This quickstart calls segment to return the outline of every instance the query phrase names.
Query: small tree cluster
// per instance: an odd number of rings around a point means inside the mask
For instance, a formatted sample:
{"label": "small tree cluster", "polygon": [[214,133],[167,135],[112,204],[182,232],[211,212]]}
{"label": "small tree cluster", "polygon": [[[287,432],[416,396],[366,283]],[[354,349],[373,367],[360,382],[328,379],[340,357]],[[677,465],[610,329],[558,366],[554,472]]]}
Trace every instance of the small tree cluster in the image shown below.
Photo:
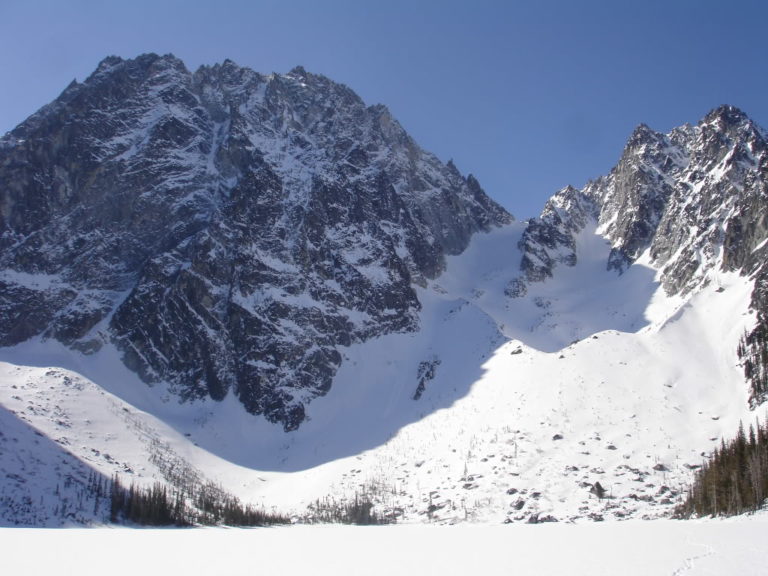
{"label": "small tree cluster", "polygon": [[141,487],[133,483],[127,489],[120,481],[116,474],[111,481],[110,518],[112,522],[126,521],[144,525],[159,526],[175,525],[179,526],[188,525],[186,505],[183,498],[180,494],[174,499],[170,498],[166,487],[158,482],[148,488]]}
{"label": "small tree cluster", "polygon": [[217,525],[221,524],[231,526],[262,526],[276,524],[285,524],[290,522],[289,518],[281,515],[267,512],[260,508],[254,508],[249,504],[243,505],[238,498],[228,493],[219,485],[210,482],[199,487],[193,499],[197,513],[196,523],[204,525]]}
{"label": "small tree cluster", "polygon": [[260,526],[290,523],[287,517],[267,512],[249,505],[243,505],[238,498],[229,494],[220,487],[210,483],[196,487],[189,495],[180,490],[170,494],[166,485],[158,482],[150,487],[142,487],[132,483],[130,487],[125,487],[116,474],[110,484],[110,521],[115,522],[125,521],[143,525],[160,526],[174,525],[179,526],[210,525],[251,526]]}
{"label": "small tree cluster", "polygon": [[758,423],[755,427],[750,426],[748,434],[744,432],[744,426],[740,425],[736,438],[727,442],[723,440],[720,446],[696,473],[693,485],[689,490],[686,500],[677,509],[675,513],[676,517],[735,515],[760,509],[768,496],[768,423],[762,426]]}
{"label": "small tree cluster", "polygon": [[374,504],[369,495],[356,493],[352,500],[337,500],[331,497],[319,499],[309,506],[309,513],[302,521],[309,523],[330,523],[364,525],[379,525],[392,523],[393,520],[377,513],[374,508]]}
{"label": "small tree cluster", "polygon": [[745,332],[738,344],[737,352],[743,366],[745,377],[750,387],[749,405],[754,408],[768,400],[768,320],[761,315],[755,328],[750,332]]}

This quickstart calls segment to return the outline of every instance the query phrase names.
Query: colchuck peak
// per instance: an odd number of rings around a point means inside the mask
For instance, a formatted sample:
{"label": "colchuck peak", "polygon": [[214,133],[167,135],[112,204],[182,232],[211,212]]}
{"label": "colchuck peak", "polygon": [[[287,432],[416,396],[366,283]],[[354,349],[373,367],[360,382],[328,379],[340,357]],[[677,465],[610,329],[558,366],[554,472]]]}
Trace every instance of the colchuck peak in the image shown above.
{"label": "colchuck peak", "polygon": [[[91,354],[109,342],[118,348],[126,365],[149,382],[167,382],[181,399],[237,397],[249,411],[294,430],[303,421],[305,405],[330,389],[345,346],[389,333],[417,330],[420,304],[414,287],[444,270],[446,255],[462,252],[473,234],[510,221],[511,217],[484,194],[474,178],[459,178],[433,155],[420,149],[382,107],[368,108],[350,89],[296,67],[285,77],[233,72],[238,66],[230,61],[191,74],[174,55],[145,54],[131,61],[109,56],[76,91],[76,98],[58,100],[21,125],[25,143],[8,137],[0,150],[0,180],[14,185],[0,189],[0,273],[0,344],[6,347],[33,337],[51,338]],[[43,289],[19,280],[43,272],[49,275]],[[315,77],[297,92],[293,83]]]}

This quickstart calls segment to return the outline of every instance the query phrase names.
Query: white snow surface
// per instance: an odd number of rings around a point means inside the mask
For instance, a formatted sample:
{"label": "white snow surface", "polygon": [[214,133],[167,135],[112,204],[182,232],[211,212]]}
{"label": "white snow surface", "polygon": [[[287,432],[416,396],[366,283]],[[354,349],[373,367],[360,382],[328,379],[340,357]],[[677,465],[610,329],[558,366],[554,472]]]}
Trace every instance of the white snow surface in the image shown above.
{"label": "white snow surface", "polygon": [[668,521],[582,524],[577,526],[558,524],[531,526],[401,526],[379,527],[313,526],[244,530],[211,529],[189,530],[141,530],[113,529],[49,531],[0,529],[5,574],[76,576],[155,574],[184,574],[188,576],[222,574],[233,576],[258,574],[369,575],[411,574],[448,576],[465,574],[539,576],[664,576],[763,575],[768,564],[768,547],[763,543],[768,517],[764,514],[727,521]]}
{"label": "white snow surface", "polygon": [[[0,525],[68,526],[89,521],[87,512],[77,511],[77,479],[84,480],[91,471],[145,484],[164,479],[156,454],[184,463],[248,502],[299,516],[319,497],[352,498],[357,491],[369,493],[380,512],[395,516],[400,524],[515,523],[550,515],[561,523],[665,517],[680,500],[694,470],[715,445],[758,415],[747,409],[747,389],[735,352],[739,336],[755,322],[748,308],[752,282],[729,273],[687,298],[667,297],[659,287],[657,272],[642,259],[622,275],[604,270],[610,245],[589,226],[578,235],[576,267],[559,266],[550,281],[530,284],[526,297],[512,299],[503,290],[519,275],[520,253],[516,246],[525,224],[516,223],[476,237],[463,255],[449,258],[445,274],[418,291],[422,307],[419,332],[391,335],[341,349],[344,360],[330,393],[308,405],[309,420],[293,433],[248,414],[231,394],[223,402],[203,401],[182,404],[162,385],[149,387],[121,365],[117,352],[107,346],[91,357],[74,353],[51,341],[34,341],[0,352]],[[652,523],[664,530],[637,526],[622,528],[621,537],[597,526],[569,533],[583,548],[568,548],[589,566],[599,566],[599,555],[590,553],[585,539],[627,538],[622,548],[637,561],[657,562],[652,570],[621,573],[655,573],[657,567],[681,569],[710,552],[719,532],[749,531],[740,524]],[[546,567],[547,549],[565,527],[539,526],[540,532],[471,531],[437,532],[381,531],[396,544],[425,535],[426,542],[496,539],[525,550],[528,537]],[[328,538],[348,542],[370,532],[294,527],[287,539],[306,539],[309,549]],[[662,542],[666,530],[679,547],[650,554],[627,543],[640,537]],[[240,533],[225,545],[255,537],[268,550],[284,529]],[[193,547],[197,532],[161,533],[171,546]],[[108,547],[115,534],[151,541],[150,532],[98,531]],[[424,552],[424,556],[450,569],[453,545],[447,543],[444,554]],[[739,538],[735,539],[705,562],[725,562]],[[599,501],[588,489],[598,480],[610,497]],[[422,379],[423,393],[414,399],[426,363],[433,367],[433,379]],[[65,492],[72,515],[52,508]],[[10,535],[10,539],[47,538],[46,534]],[[606,543],[607,564],[619,558]],[[69,531],[53,547],[80,536]],[[547,574],[579,573],[555,567]],[[24,507],[17,504],[21,493],[29,495]],[[270,562],[260,553],[254,562]],[[200,535],[232,532],[200,531]]]}

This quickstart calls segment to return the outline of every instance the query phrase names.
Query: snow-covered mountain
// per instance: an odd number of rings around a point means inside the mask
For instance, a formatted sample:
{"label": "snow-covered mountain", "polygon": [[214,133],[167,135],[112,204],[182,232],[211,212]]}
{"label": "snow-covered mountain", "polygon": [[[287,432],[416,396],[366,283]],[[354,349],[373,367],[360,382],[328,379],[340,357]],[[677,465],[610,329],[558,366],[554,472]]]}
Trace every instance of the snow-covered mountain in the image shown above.
{"label": "snow-covered mountain", "polygon": [[[7,522],[54,525],[105,518],[89,486],[116,473],[146,484],[158,480],[176,486],[179,470],[252,502],[300,515],[317,499],[367,495],[381,512],[402,521],[512,521],[655,517],[669,513],[705,453],[739,426],[765,411],[747,382],[736,348],[746,331],[758,349],[768,301],[765,263],[768,162],[765,132],[732,106],[715,109],[699,123],[663,135],[641,125],[632,135],[616,168],[579,191],[569,186],[551,197],[539,218],[517,223],[483,193],[476,181],[420,149],[381,106],[367,107],[347,88],[298,68],[285,75],[263,76],[229,62],[190,73],[174,58],[149,55],[128,61],[108,57],[83,84],[73,84],[56,100],[0,140],[0,405],[0,473],[0,516]],[[595,496],[598,481],[608,498]]]}
{"label": "snow-covered mountain", "polygon": [[169,381],[181,398],[221,398],[235,393],[248,410],[294,430],[304,418],[306,404],[329,389],[345,346],[388,333],[417,330],[419,304],[413,287],[437,276],[444,269],[444,255],[462,252],[473,233],[510,222],[511,217],[485,195],[476,181],[420,149],[383,106],[367,107],[350,89],[297,68],[284,75],[263,76],[229,61],[191,73],[173,56],[144,55],[134,60],[106,58],[83,84],[75,84],[0,141],[0,288],[0,344],[10,346],[34,337],[53,338],[74,349],[92,354],[108,341],[118,347],[126,364],[148,382]]}
{"label": "snow-covered mountain", "polygon": [[524,235],[524,269],[528,280],[536,281],[550,276],[556,263],[575,264],[573,234],[584,228],[591,218],[598,222],[598,233],[612,243],[607,267],[622,272],[644,255],[650,263],[661,271],[660,278],[668,294],[687,293],[715,279],[719,270],[751,273],[762,269],[766,254],[766,206],[768,170],[768,146],[765,132],[739,110],[730,106],[722,106],[710,112],[696,127],[686,125],[662,135],[641,124],[632,134],[617,165],[608,175],[591,182],[581,192],[570,187],[559,192],[547,203],[541,217],[533,221]]}

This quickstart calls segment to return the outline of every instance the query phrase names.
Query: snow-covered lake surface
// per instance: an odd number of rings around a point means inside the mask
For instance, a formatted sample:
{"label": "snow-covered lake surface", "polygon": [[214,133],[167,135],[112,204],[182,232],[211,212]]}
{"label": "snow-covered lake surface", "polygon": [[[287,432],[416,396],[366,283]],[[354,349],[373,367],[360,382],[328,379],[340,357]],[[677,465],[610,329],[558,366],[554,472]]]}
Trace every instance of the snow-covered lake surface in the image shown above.
{"label": "snow-covered lake surface", "polygon": [[580,576],[765,575],[768,571],[768,548],[765,544],[768,515],[725,520],[687,521],[639,521],[569,524],[483,526],[463,524],[459,526],[441,527],[420,525],[377,527],[303,526],[263,529],[204,529],[182,530],[82,529],[54,530],[28,529],[0,529],[3,574],[76,576],[156,574],[251,576],[255,574],[370,575],[493,575]]}

